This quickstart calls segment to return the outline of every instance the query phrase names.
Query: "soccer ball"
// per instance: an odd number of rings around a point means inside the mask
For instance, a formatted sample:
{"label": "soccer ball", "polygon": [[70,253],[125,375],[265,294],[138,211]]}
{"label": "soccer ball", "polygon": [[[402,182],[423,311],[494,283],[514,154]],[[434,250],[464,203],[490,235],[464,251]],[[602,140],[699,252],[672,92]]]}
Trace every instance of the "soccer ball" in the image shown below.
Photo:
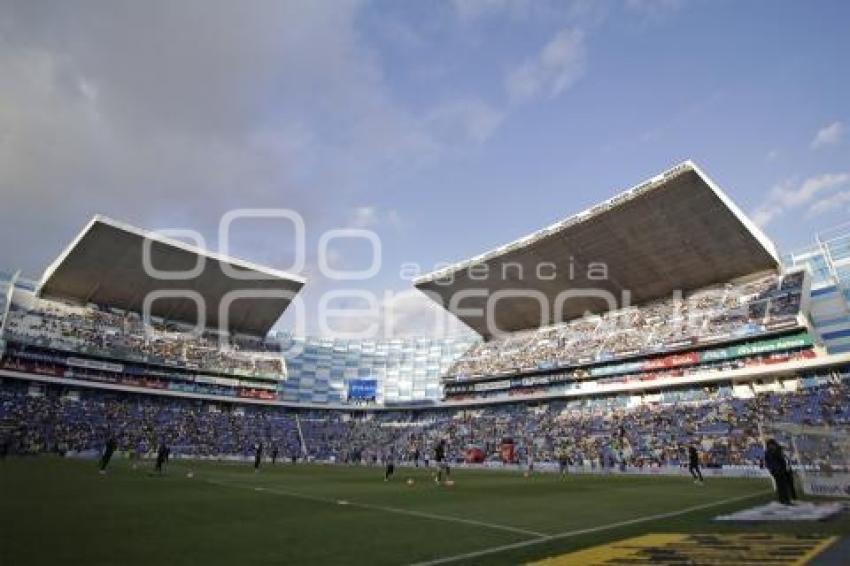
{"label": "soccer ball", "polygon": [[408,478],[406,482],[408,486],[412,486],[414,485],[414,481],[413,478]]}
{"label": "soccer ball", "polygon": [[446,480],[445,483],[446,486],[453,486],[455,482],[453,480],[449,479],[450,480]]}
{"label": "soccer ball", "polygon": [[530,477],[529,476],[528,472],[526,472],[522,475],[526,478]]}
{"label": "soccer ball", "polygon": [[187,471],[186,477],[190,479],[193,478],[194,475],[193,472],[189,471],[188,473]]}

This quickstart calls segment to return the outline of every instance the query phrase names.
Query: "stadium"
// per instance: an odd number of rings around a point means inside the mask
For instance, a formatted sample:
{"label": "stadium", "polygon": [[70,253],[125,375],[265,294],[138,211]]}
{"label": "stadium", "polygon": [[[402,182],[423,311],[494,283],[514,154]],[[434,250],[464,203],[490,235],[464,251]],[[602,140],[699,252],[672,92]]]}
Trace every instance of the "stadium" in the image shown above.
{"label": "stadium", "polygon": [[[4,564],[274,563],[465,564],[705,563],[840,564],[850,551],[850,521],[841,511],[850,489],[850,228],[822,232],[811,249],[783,254],[695,162],[687,161],[577,214],[518,240],[415,279],[415,288],[474,331],[477,337],[364,340],[296,336],[271,329],[309,279],[196,247],[104,216],[95,216],[37,279],[14,272],[3,276],[0,314],[0,421]],[[784,448],[797,503],[773,503],[786,479],[774,476],[768,437]],[[755,521],[717,520],[755,511]],[[828,512],[839,516],[812,522],[805,515]]]}

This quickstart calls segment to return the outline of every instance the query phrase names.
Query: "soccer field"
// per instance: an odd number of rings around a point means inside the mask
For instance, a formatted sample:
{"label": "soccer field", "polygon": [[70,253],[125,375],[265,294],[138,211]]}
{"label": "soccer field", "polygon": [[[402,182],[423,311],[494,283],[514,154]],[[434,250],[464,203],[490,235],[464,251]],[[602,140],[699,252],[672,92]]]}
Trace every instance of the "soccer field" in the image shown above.
{"label": "soccer field", "polygon": [[[95,462],[39,457],[1,461],[2,564],[411,564],[416,563],[509,564],[538,560],[605,543],[649,533],[780,532],[800,534],[849,534],[850,522],[846,517],[825,523],[773,525],[717,524],[711,520],[716,515],[771,500],[767,480],[737,479],[709,480],[704,487],[695,486],[687,478],[536,475],[528,478],[516,473],[456,470],[454,487],[435,486],[428,471],[401,469],[393,482],[385,483],[379,468],[267,464],[256,474],[250,465],[174,462],[163,477],[151,475],[149,463],[134,470],[126,461],[114,461],[107,476],[98,475]],[[412,487],[403,480],[414,478]]]}

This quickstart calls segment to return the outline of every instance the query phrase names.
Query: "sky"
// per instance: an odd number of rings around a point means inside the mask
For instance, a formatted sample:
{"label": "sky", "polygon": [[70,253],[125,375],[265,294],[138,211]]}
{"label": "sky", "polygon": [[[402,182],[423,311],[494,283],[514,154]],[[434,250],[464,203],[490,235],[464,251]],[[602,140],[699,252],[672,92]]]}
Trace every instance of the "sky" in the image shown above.
{"label": "sky", "polygon": [[[37,277],[93,215],[99,213],[149,229],[188,228],[199,232],[210,250],[222,249],[217,227],[225,212],[235,209],[291,209],[305,220],[304,254],[296,254],[295,230],[288,222],[246,218],[235,223],[226,249],[231,254],[287,271],[303,255],[305,333],[339,332],[321,326],[313,315],[323,302],[352,309],[369,302],[395,314],[394,324],[376,323],[386,335],[432,334],[440,313],[413,290],[408,276],[476,255],[580,211],[686,159],[694,159],[785,252],[811,244],[815,233],[850,220],[850,2],[664,0],[580,1],[470,0],[414,2],[352,1],[56,1],[0,0],[0,269]],[[322,239],[333,228],[374,231],[380,241],[380,267],[367,279],[339,282],[323,266],[359,272],[374,264],[375,244],[361,237]],[[296,326],[289,312],[279,324],[281,330]],[[456,322],[442,320],[452,333],[464,331]]]}

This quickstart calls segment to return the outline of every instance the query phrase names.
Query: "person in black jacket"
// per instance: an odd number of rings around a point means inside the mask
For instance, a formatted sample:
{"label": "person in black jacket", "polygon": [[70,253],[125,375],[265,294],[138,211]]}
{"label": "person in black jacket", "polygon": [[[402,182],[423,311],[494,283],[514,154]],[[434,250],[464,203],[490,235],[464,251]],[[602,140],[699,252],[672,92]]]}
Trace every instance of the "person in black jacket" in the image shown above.
{"label": "person in black jacket", "polygon": [[263,450],[263,446],[262,441],[256,445],[255,449],[254,470],[255,472],[258,471],[262,460]]}
{"label": "person in black jacket", "polygon": [[161,475],[163,472],[163,467],[167,462],[170,452],[170,448],[164,440],[159,444],[155,465],[155,471]]}
{"label": "person in black jacket", "polygon": [[786,477],[789,497],[792,502],[798,499],[798,496],[796,490],[793,472],[791,465],[791,460],[787,455],[783,454],[783,458],[785,461]]}
{"label": "person in black jacket", "polygon": [[784,505],[791,505],[791,488],[789,480],[791,476],[786,460],[781,447],[773,438],[766,440],[764,461],[766,467],[774,480],[777,498],[780,503]]}
{"label": "person in black jacket", "polygon": [[110,437],[107,441],[100,461],[100,474],[106,474],[106,469],[110,462],[112,456],[117,447],[117,443],[114,437]]}

